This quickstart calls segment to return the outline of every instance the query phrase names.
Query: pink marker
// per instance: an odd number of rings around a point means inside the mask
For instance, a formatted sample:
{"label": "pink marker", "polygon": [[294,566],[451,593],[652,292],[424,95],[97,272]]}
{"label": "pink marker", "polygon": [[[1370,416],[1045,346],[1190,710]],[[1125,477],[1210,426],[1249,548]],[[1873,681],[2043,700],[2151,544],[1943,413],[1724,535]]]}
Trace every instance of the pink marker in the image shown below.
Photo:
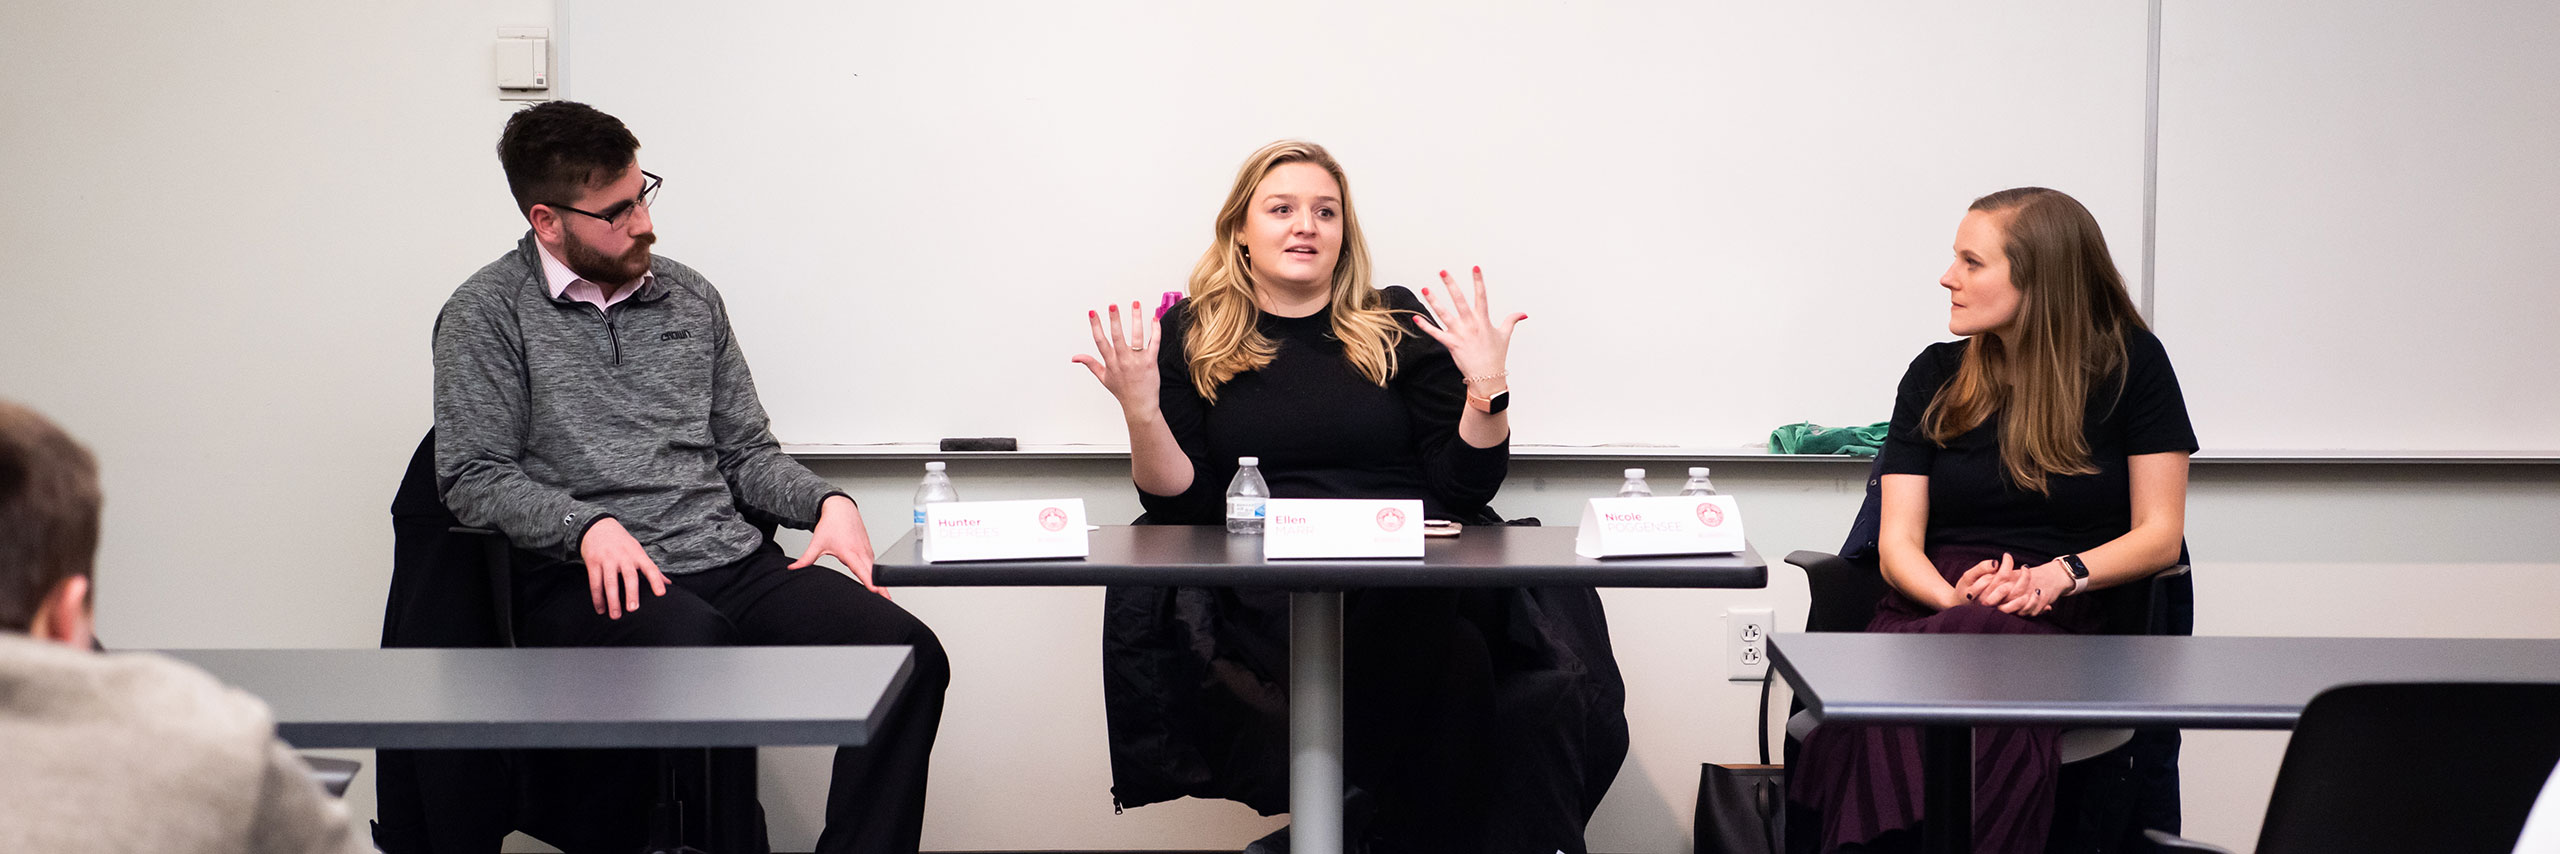
{"label": "pink marker", "polygon": [[1162,304],[1155,310],[1154,317],[1159,320],[1172,308],[1184,299],[1184,294],[1179,291],[1168,291],[1162,293]]}

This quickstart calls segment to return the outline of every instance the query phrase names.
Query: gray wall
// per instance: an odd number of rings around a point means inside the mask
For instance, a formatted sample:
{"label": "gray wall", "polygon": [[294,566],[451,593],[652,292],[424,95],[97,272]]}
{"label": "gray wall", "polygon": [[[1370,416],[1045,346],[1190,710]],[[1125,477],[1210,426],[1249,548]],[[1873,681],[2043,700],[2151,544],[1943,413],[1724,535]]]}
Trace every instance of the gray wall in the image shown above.
{"label": "gray wall", "polygon": [[[0,291],[0,394],[48,411],[100,452],[109,499],[99,592],[101,629],[118,646],[361,647],[375,642],[391,547],[385,511],[398,473],[428,421],[427,325],[450,289],[522,232],[489,149],[507,112],[487,86],[489,41],[498,26],[546,25],[554,10],[543,0],[268,1],[245,6],[19,0],[0,10],[0,244],[11,251]],[[2225,634],[2560,636],[2560,467],[2204,464],[2190,500],[2204,631]],[[1110,814],[1097,683],[1098,591],[1073,589],[916,590],[897,597],[939,629],[959,669],[938,762],[926,845],[941,849],[1236,846],[1269,824],[1228,804],[1185,803]],[[1801,579],[1780,570],[1768,591],[1612,591],[1607,596],[1630,691],[1636,748],[1591,833],[1598,851],[1682,852],[1696,763],[1749,758],[1753,688],[1723,681],[1712,663],[1721,608],[1760,603],[1801,619]],[[1768,463],[1719,465],[1764,554],[1834,546],[1856,499],[1856,464]],[[2188,757],[2190,828],[2197,837],[2246,846],[2270,783],[2282,734],[2196,735]],[[1107,461],[963,465],[954,472],[966,497],[1083,496],[1098,520],[1135,514],[1122,467]],[[1616,464],[1523,461],[1499,504],[1508,514],[1570,519],[1578,500],[1614,487]],[[825,773],[814,752],[773,750],[765,793],[779,846],[804,848],[815,835]],[[872,460],[817,467],[857,496],[882,543],[902,529],[914,465]],[[902,370],[894,355],[842,341],[845,372]],[[723,280],[734,303],[765,298],[755,282]],[[370,776],[350,796],[361,813],[371,809]],[[1063,367],[1055,382],[1090,382]]]}

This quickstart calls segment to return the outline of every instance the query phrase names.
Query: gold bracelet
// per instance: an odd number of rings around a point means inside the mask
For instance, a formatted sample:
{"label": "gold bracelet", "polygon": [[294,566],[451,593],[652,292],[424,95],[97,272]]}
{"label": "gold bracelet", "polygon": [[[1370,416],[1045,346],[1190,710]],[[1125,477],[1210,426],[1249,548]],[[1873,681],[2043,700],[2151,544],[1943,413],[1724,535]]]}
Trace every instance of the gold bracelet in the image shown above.
{"label": "gold bracelet", "polygon": [[1507,369],[1496,374],[1480,377],[1467,377],[1462,374],[1463,383],[1470,385],[1480,382],[1492,381],[1507,378]]}

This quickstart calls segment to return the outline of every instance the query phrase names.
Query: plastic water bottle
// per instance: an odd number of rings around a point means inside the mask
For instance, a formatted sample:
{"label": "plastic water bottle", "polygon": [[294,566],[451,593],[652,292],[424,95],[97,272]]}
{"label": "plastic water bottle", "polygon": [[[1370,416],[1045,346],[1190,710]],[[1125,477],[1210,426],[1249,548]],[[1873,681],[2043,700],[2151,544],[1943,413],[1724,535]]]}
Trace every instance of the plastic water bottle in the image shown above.
{"label": "plastic water bottle", "polygon": [[1645,470],[1640,468],[1629,468],[1624,470],[1625,481],[1618,492],[1616,497],[1652,497],[1653,493],[1645,480]]}
{"label": "plastic water bottle", "polygon": [[1689,477],[1679,495],[1684,496],[1709,496],[1720,495],[1708,478],[1709,469],[1705,467],[1690,467],[1688,471]]}
{"label": "plastic water bottle", "polygon": [[1226,492],[1226,528],[1228,532],[1258,535],[1264,532],[1265,506],[1270,494],[1267,484],[1258,469],[1258,457],[1239,457],[1239,467]]}
{"label": "plastic water bottle", "polygon": [[926,473],[915,494],[913,507],[915,526],[922,527],[926,521],[926,505],[932,503],[956,501],[958,497],[951,481],[945,473],[945,462],[933,461],[925,464]]}

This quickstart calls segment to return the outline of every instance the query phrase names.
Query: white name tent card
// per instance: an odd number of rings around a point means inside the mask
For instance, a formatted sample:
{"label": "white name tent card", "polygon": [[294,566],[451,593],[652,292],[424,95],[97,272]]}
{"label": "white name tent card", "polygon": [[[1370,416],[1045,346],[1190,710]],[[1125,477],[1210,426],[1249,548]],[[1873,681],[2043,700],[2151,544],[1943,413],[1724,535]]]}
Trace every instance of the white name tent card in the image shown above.
{"label": "white name tent card", "polygon": [[1576,555],[1594,558],[1628,556],[1738,553],[1746,548],[1742,520],[1732,496],[1700,496],[1624,498],[1595,498],[1587,502],[1576,538]]}
{"label": "white name tent card", "polygon": [[925,562],[1047,558],[1081,558],[1089,555],[1088,529],[1082,499],[938,502],[925,505],[925,522],[918,551]]}
{"label": "white name tent card", "polygon": [[1421,558],[1424,554],[1424,515],[1420,500],[1285,499],[1273,498],[1265,504],[1265,559],[1322,558]]}

